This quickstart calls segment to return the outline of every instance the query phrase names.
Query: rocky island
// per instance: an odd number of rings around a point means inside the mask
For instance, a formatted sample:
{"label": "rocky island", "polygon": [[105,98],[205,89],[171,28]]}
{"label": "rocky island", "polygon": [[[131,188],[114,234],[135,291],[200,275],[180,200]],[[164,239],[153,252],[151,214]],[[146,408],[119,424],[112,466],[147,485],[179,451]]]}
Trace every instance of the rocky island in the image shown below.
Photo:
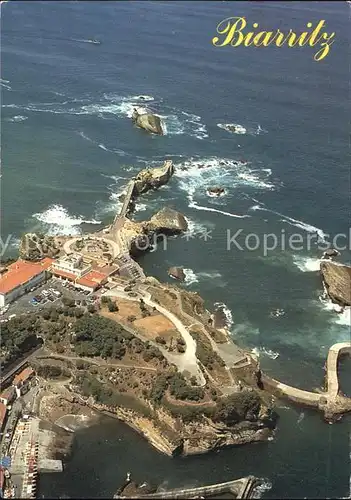
{"label": "rocky island", "polygon": [[132,119],[136,126],[143,129],[148,132],[159,135],[164,135],[164,128],[161,120],[159,116],[146,109],[139,109],[135,108],[133,112]]}

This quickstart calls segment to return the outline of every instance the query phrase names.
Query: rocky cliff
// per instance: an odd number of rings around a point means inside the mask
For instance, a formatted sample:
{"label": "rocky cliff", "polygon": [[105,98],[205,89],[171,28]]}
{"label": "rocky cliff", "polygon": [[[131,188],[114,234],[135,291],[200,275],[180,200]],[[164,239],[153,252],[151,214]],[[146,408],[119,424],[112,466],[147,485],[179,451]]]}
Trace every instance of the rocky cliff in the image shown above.
{"label": "rocky cliff", "polygon": [[329,296],[333,302],[337,303],[343,306],[351,306],[351,267],[349,266],[323,261],[320,266],[321,275]]}

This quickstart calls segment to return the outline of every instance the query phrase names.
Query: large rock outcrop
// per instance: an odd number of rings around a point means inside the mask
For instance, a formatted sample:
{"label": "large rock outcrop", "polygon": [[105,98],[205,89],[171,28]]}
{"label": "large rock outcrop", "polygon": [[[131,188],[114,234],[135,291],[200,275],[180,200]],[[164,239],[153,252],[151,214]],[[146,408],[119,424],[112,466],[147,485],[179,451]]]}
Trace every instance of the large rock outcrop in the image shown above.
{"label": "large rock outcrop", "polygon": [[134,189],[133,196],[137,196],[141,194],[146,192],[151,189],[157,189],[163,185],[167,184],[174,172],[174,168],[172,160],[166,160],[161,167],[149,168],[144,169],[139,172],[134,178]]}
{"label": "large rock outcrop", "polygon": [[164,208],[151,217],[150,221],[143,221],[139,222],[128,219],[125,222],[122,230],[123,234],[123,238],[134,257],[139,254],[151,249],[157,243],[157,237],[161,234],[166,236],[179,234],[187,230],[188,225],[186,219],[181,213],[169,208]]}
{"label": "large rock outcrop", "polygon": [[19,247],[19,253],[20,257],[26,260],[37,261],[45,257],[51,257],[49,258],[57,257],[60,252],[61,245],[62,243],[59,238],[47,235],[34,233],[26,233],[22,238]]}
{"label": "large rock outcrop", "polygon": [[150,111],[146,109],[142,110],[142,111],[135,108],[132,117],[133,122],[139,127],[150,133],[160,135],[164,134],[161,118]]}
{"label": "large rock outcrop", "polygon": [[149,224],[149,228],[154,230],[158,232],[162,232],[166,234],[178,234],[187,231],[188,227],[188,224],[184,216],[180,213],[168,207],[165,207],[152,216]]}
{"label": "large rock outcrop", "polygon": [[179,281],[180,281],[184,282],[186,277],[186,276],[182,267],[178,267],[174,266],[168,269],[168,275]]}
{"label": "large rock outcrop", "polygon": [[337,303],[343,306],[351,306],[351,267],[345,265],[324,261],[320,265],[320,269],[325,286],[329,296],[333,302]]}

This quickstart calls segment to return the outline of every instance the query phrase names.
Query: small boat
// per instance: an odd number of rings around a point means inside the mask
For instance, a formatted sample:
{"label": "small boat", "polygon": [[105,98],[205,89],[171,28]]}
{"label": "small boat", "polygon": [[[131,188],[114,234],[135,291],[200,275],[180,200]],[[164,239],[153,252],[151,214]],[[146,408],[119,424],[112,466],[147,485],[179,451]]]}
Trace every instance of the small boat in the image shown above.
{"label": "small boat", "polygon": [[100,44],[102,43],[98,40],[94,39],[90,39],[86,41],[89,43],[96,44]]}

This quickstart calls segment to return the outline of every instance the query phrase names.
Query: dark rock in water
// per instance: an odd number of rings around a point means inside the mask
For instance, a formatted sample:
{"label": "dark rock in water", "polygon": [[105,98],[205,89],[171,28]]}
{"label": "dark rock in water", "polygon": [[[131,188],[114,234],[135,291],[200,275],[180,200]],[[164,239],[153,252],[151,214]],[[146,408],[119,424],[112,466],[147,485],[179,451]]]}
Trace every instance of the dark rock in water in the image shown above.
{"label": "dark rock in water", "polygon": [[168,271],[168,275],[178,280],[183,282],[185,279],[186,277],[182,267],[170,267]]}
{"label": "dark rock in water", "polygon": [[211,187],[207,188],[207,194],[211,196],[217,196],[217,197],[221,196],[225,194],[225,189],[221,187]]}
{"label": "dark rock in water", "polygon": [[220,329],[224,328],[228,326],[228,320],[226,315],[224,311],[224,306],[222,305],[218,305],[214,313],[213,318],[213,327],[219,329]]}
{"label": "dark rock in water", "polygon": [[340,255],[340,254],[337,250],[333,248],[329,248],[324,252],[323,257],[324,258],[326,259],[327,258],[331,259]]}
{"label": "dark rock in water", "polygon": [[349,266],[323,261],[320,265],[321,274],[329,296],[333,302],[337,303],[343,306],[351,306],[351,267]]}

